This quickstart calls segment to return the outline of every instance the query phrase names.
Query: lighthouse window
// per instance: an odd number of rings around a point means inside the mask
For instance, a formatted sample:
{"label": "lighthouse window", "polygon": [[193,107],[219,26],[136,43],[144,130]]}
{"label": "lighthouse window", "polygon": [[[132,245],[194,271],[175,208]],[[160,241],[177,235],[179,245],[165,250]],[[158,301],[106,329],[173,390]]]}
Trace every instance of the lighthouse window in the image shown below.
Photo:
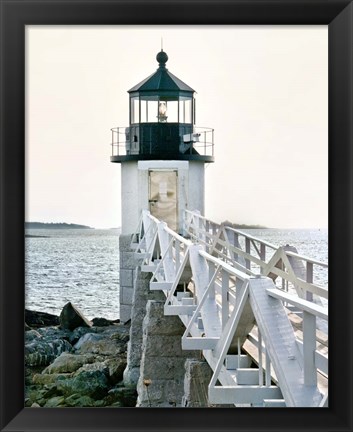
{"label": "lighthouse window", "polygon": [[192,99],[185,97],[179,97],[169,96],[165,97],[156,95],[148,96],[143,95],[143,98],[131,98],[131,113],[132,123],[192,123]]}
{"label": "lighthouse window", "polygon": [[182,98],[179,102],[179,122],[181,123],[185,123],[185,113],[184,108],[185,104],[185,100],[182,100]]}
{"label": "lighthouse window", "polygon": [[164,101],[160,100],[158,104],[158,121],[163,123],[166,122],[168,117],[167,112],[167,101]]}
{"label": "lighthouse window", "polygon": [[192,99],[185,97],[180,97],[179,104],[179,122],[182,123],[192,123]]}
{"label": "lighthouse window", "polygon": [[176,100],[170,100],[166,101],[160,100],[159,103],[159,107],[160,105],[159,111],[163,110],[164,114],[163,113],[163,117],[159,116],[159,121],[171,123],[177,123],[178,121],[178,101]]}
{"label": "lighthouse window", "polygon": [[147,122],[148,116],[148,105],[146,100],[141,100],[140,103],[140,107],[141,115],[140,122],[143,123]]}
{"label": "lighthouse window", "polygon": [[135,98],[131,98],[131,108],[130,106],[131,112],[131,122],[132,124],[137,123],[139,123],[140,119],[139,110],[139,101],[138,97],[133,97]]}
{"label": "lighthouse window", "polygon": [[149,100],[147,103],[147,122],[149,122],[156,123],[158,120],[158,101],[156,100]]}
{"label": "lighthouse window", "polygon": [[192,123],[192,114],[191,103],[191,99],[186,99],[184,102],[184,123]]}

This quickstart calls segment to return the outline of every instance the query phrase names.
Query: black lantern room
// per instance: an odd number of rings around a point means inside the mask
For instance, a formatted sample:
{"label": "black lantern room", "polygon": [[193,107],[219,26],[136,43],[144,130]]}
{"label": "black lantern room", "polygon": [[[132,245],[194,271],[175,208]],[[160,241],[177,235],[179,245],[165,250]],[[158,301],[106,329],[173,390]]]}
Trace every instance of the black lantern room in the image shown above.
{"label": "black lantern room", "polygon": [[111,162],[120,162],[136,160],[192,160],[206,162],[214,162],[213,145],[213,128],[195,128],[195,121],[196,110],[195,105],[194,90],[166,69],[168,56],[162,49],[156,56],[159,66],[156,72],[132,88],[128,91],[130,98],[129,109],[130,127],[120,127],[112,129],[113,141],[112,145],[113,151],[111,158]]}

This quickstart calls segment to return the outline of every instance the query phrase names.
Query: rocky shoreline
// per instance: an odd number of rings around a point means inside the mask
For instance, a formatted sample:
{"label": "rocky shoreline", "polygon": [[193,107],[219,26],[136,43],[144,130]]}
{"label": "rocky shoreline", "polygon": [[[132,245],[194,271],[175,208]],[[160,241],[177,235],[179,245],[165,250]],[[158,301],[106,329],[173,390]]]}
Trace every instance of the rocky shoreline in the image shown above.
{"label": "rocky shoreline", "polygon": [[126,367],[127,359],[127,344],[129,339],[130,323],[121,324],[118,320],[110,321],[103,318],[96,318],[89,322],[74,305],[68,303],[64,307],[59,317],[45,313],[26,310],[25,317],[26,324],[25,341],[25,407],[131,407],[136,406],[137,393],[135,387],[125,387],[123,381],[123,373]]}

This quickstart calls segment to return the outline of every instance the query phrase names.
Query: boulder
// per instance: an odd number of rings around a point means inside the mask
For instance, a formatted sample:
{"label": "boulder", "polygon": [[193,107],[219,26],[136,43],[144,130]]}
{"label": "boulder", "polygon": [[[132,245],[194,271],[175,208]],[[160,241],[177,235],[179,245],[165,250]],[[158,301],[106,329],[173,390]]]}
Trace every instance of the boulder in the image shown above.
{"label": "boulder", "polygon": [[77,372],[71,378],[58,381],[57,386],[58,390],[62,392],[63,394],[68,396],[74,394],[86,395],[94,399],[100,399],[104,398],[107,393],[108,387],[108,380],[104,372],[98,370],[94,371],[83,371],[79,373]]}
{"label": "boulder", "polygon": [[27,396],[28,396],[25,400],[26,406],[30,406],[35,402],[40,403],[38,404],[43,405],[38,401],[42,400],[47,392],[47,390],[43,389],[38,389],[36,386],[32,387],[27,391]]}
{"label": "boulder", "polygon": [[100,327],[104,327],[114,325],[114,323],[117,321],[113,321],[100,317],[96,318],[95,317],[92,321],[92,325],[95,326]]}
{"label": "boulder", "polygon": [[69,373],[74,372],[87,363],[94,363],[97,357],[91,354],[85,355],[77,355],[65,352],[63,352],[60,356],[55,359],[53,363],[49,365],[45,370],[44,368],[43,374],[50,374]]}
{"label": "boulder", "polygon": [[126,351],[126,344],[121,343],[120,339],[115,339],[111,337],[108,337],[102,334],[98,334],[88,333],[80,338],[80,340],[73,347],[81,353],[81,354],[90,353],[107,356],[115,356]]}
{"label": "boulder", "polygon": [[44,373],[40,374],[35,374],[33,377],[33,384],[38,385],[45,386],[56,385],[57,380],[69,378],[72,376],[72,373]]}
{"label": "boulder", "polygon": [[110,403],[115,406],[130,407],[136,407],[137,395],[136,389],[124,387],[117,387],[110,390],[109,389],[108,396],[109,400],[110,398]]}
{"label": "boulder", "polygon": [[96,401],[91,398],[88,396],[83,396],[79,394],[75,393],[77,394],[73,394],[65,399],[66,405],[70,407],[92,407],[96,406]]}
{"label": "boulder", "polygon": [[32,311],[27,309],[25,309],[25,322],[29,327],[33,328],[37,328],[49,326],[54,326],[59,325],[59,320],[58,316],[43,312]]}
{"label": "boulder", "polygon": [[81,337],[88,333],[95,333],[97,329],[93,327],[77,327],[71,332],[70,333],[68,341],[73,345],[75,345]]}
{"label": "boulder", "polygon": [[91,343],[95,343],[104,339],[104,336],[100,334],[90,333],[86,333],[78,340],[74,346],[75,351],[76,350],[80,350],[82,346],[84,346],[87,344]]}
{"label": "boulder", "polygon": [[29,343],[25,345],[25,362],[26,366],[34,367],[35,366],[47,366],[57,357],[63,352],[72,350],[71,344],[65,340],[60,339],[56,339],[51,341],[47,341],[40,338],[41,339],[36,339]]}
{"label": "boulder", "polygon": [[32,330],[26,331],[25,336],[25,343],[29,343],[35,340],[43,338],[42,337],[42,335],[36,330],[30,329]]}
{"label": "boulder", "polygon": [[63,308],[60,315],[59,319],[60,323],[60,327],[63,329],[73,330],[78,327],[91,327],[91,322],[85,318],[83,314],[69,301]]}
{"label": "boulder", "polygon": [[50,399],[45,403],[44,407],[51,408],[60,407],[65,406],[65,398],[62,396],[57,396]]}
{"label": "boulder", "polygon": [[[129,332],[124,331],[120,331],[120,332],[113,333],[111,337],[114,340],[116,340],[122,343],[127,344],[127,343],[129,340],[130,339]],[[123,327],[122,329],[124,329]]]}
{"label": "boulder", "polygon": [[98,371],[103,372],[107,377],[109,374],[109,367],[103,362],[94,362],[96,363],[86,364],[82,366],[82,367],[78,369],[76,374],[74,375],[77,375],[83,372],[90,371]]}
{"label": "boulder", "polygon": [[117,357],[118,358],[113,358],[109,359],[104,362],[105,364],[108,368],[108,373],[109,379],[112,384],[116,384],[121,381],[123,380],[123,374],[127,364],[126,358],[125,357],[121,358]]}
{"label": "boulder", "polygon": [[60,329],[59,327],[55,326],[51,326],[47,327],[39,328],[36,331],[46,340],[48,341],[56,339],[64,339],[69,340],[69,337],[71,333],[69,330]]}

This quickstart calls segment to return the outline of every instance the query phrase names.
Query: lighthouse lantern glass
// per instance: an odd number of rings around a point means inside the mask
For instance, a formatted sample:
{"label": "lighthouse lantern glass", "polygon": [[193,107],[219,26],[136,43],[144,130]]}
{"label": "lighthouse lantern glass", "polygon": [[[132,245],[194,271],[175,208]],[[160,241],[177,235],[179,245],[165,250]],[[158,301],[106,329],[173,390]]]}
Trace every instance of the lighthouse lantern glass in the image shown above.
{"label": "lighthouse lantern glass", "polygon": [[158,121],[164,123],[166,122],[171,123],[177,123],[179,122],[178,117],[178,99],[176,98],[173,99],[169,98],[160,98],[159,100],[158,117]]}
{"label": "lighthouse lantern glass", "polygon": [[187,97],[180,97],[179,104],[179,122],[182,123],[193,123],[192,114],[192,99]]}
{"label": "lighthouse lantern glass", "polygon": [[148,112],[147,101],[145,100],[141,100],[140,103],[140,122],[142,123],[146,123],[147,121]]}
{"label": "lighthouse lantern glass", "polygon": [[166,122],[168,117],[167,112],[167,101],[162,101],[160,100],[158,104],[158,121],[163,123]]}
{"label": "lighthouse lantern glass", "polygon": [[161,96],[157,95],[143,96],[139,96],[131,97],[130,114],[131,124],[144,123],[176,123],[193,124],[193,98],[182,96]]}
{"label": "lighthouse lantern glass", "polygon": [[130,114],[131,124],[135,124],[140,122],[140,115],[139,102],[139,98],[137,97],[132,97],[131,100],[130,110]]}

